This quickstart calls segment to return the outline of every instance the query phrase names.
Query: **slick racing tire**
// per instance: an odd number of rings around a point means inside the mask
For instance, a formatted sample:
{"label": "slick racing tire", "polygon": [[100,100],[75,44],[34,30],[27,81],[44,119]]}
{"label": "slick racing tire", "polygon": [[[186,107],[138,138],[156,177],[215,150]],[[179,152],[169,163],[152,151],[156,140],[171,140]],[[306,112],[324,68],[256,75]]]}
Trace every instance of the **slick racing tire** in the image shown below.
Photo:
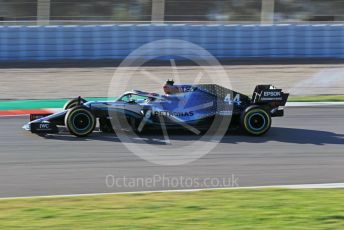
{"label": "slick racing tire", "polygon": [[[79,98],[75,98],[73,99],[72,99],[66,102],[63,108],[63,110],[65,110],[78,106],[79,100]],[[88,101],[84,100],[86,99],[81,98],[80,97],[80,101],[82,104]]]}
{"label": "slick racing tire", "polygon": [[82,106],[78,106],[73,108],[68,111],[65,117],[65,124],[70,133],[78,137],[83,137],[87,136],[92,133],[95,128],[96,124],[96,118],[94,115],[89,109]]}
{"label": "slick racing tire", "polygon": [[270,129],[271,125],[271,117],[269,113],[263,108],[260,106],[253,105],[255,106],[250,106],[246,109],[242,115],[241,120],[241,124],[245,132],[250,135],[259,136],[264,134]]}

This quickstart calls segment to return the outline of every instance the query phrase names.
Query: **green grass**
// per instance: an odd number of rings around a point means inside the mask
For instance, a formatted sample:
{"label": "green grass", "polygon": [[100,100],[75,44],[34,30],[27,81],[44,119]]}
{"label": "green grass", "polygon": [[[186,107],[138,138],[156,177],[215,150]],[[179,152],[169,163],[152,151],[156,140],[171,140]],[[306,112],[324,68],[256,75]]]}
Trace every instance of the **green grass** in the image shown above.
{"label": "green grass", "polygon": [[311,95],[309,96],[290,96],[288,100],[290,102],[340,102],[344,101],[344,95]]}
{"label": "green grass", "polygon": [[316,189],[298,190],[276,189],[261,189],[249,190],[227,190],[175,193],[160,193],[92,196],[86,197],[44,198],[0,200],[0,229],[16,229],[20,228],[33,229],[126,229],[235,229],[344,229],[344,189]]}

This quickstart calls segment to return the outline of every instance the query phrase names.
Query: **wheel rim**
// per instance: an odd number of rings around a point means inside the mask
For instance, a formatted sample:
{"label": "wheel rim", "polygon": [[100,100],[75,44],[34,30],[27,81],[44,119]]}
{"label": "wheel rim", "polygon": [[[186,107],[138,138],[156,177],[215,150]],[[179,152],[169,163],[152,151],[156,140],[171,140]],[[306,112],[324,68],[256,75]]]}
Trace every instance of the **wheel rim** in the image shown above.
{"label": "wheel rim", "polygon": [[260,113],[252,113],[248,118],[248,124],[250,129],[256,131],[260,131],[264,129],[266,125],[266,119],[264,115]]}
{"label": "wheel rim", "polygon": [[87,130],[90,126],[91,124],[89,115],[85,113],[78,113],[73,117],[72,122],[73,125],[76,130],[81,131]]}

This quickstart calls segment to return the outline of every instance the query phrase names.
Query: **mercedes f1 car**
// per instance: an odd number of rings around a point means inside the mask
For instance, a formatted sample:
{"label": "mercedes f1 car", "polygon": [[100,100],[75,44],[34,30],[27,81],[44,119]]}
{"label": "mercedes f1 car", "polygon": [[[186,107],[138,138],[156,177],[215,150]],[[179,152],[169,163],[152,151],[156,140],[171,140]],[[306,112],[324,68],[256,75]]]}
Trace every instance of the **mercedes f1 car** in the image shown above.
{"label": "mercedes f1 car", "polygon": [[221,86],[214,84],[175,85],[173,80],[168,80],[163,87],[165,94],[150,93],[136,90],[125,93],[113,101],[87,101],[80,97],[71,100],[66,103],[62,111],[54,114],[31,114],[29,123],[23,126],[24,129],[40,135],[58,133],[61,126],[65,126],[70,133],[78,137],[84,137],[90,135],[99,124],[99,130],[103,132],[114,132],[118,129],[129,129],[136,132],[165,128],[165,130],[176,129],[188,129],[197,134],[206,132],[211,126],[216,117],[225,118],[230,117],[230,122],[225,127],[221,126],[219,128],[243,130],[246,134],[258,136],[264,134],[271,128],[271,117],[280,117],[284,115],[283,107],[286,103],[289,95],[271,85],[260,85],[256,86],[252,97],[243,94]]}

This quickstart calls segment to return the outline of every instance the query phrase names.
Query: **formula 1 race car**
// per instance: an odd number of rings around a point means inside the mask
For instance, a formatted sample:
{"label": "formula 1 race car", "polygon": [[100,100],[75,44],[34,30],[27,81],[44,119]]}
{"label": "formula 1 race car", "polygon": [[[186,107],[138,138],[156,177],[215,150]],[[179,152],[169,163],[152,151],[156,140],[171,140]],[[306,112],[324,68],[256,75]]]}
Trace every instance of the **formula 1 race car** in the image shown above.
{"label": "formula 1 race car", "polygon": [[271,117],[279,117],[284,115],[283,107],[286,103],[289,94],[285,93],[271,85],[257,85],[251,97],[215,84],[175,85],[173,80],[168,80],[163,87],[165,94],[150,93],[136,90],[125,93],[113,101],[87,101],[80,97],[71,100],[66,103],[62,111],[54,114],[30,114],[30,122],[23,126],[23,129],[42,135],[59,132],[59,126],[65,126],[70,133],[79,137],[89,136],[95,129],[98,123],[101,132],[114,132],[118,129],[128,129],[137,133],[147,130],[162,129],[168,130],[173,129],[185,129],[197,134],[207,132],[216,118],[231,118],[224,128],[222,124],[216,128],[234,129],[241,130],[250,135],[263,135],[271,128]]}

